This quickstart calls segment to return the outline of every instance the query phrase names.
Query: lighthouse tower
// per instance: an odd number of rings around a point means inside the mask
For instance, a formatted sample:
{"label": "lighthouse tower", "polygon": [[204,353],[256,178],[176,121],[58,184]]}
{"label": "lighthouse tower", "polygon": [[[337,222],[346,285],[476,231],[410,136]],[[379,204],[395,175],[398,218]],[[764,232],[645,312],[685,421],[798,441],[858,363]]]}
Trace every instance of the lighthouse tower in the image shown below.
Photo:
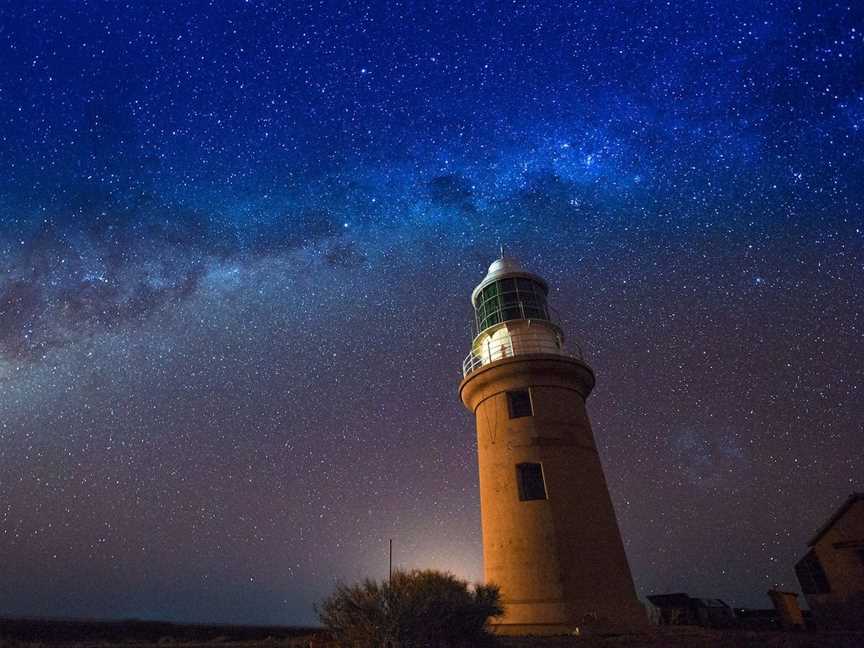
{"label": "lighthouse tower", "polygon": [[514,634],[553,634],[572,632],[585,625],[630,626],[644,624],[646,615],[636,596],[631,575],[585,405],[595,382],[594,374],[575,345],[566,351],[562,333],[547,305],[548,285],[541,277],[525,271],[513,258],[497,259],[472,294],[477,334],[463,366],[463,378],[459,390],[462,401],[476,417],[485,581],[500,585],[505,611],[497,631]]}

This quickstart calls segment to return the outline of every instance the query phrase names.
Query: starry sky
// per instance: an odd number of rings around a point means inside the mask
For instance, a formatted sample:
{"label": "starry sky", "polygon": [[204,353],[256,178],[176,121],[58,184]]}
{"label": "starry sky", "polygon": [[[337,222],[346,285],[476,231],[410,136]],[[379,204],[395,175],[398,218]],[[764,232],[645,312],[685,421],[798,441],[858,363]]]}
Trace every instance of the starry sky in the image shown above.
{"label": "starry sky", "polygon": [[341,581],[387,576],[387,538],[393,538],[396,566],[441,568],[473,581],[483,577],[474,422],[457,397],[462,361],[471,343],[470,294],[501,246],[547,280],[566,335],[581,342],[599,381],[588,405],[639,595],[680,590],[766,608],[768,587],[798,588],[792,569],[814,531],[850,493],[864,488],[864,6],[856,2],[392,2],[8,1],[0,3],[0,457],[0,614],[295,624],[315,622],[312,605]]}

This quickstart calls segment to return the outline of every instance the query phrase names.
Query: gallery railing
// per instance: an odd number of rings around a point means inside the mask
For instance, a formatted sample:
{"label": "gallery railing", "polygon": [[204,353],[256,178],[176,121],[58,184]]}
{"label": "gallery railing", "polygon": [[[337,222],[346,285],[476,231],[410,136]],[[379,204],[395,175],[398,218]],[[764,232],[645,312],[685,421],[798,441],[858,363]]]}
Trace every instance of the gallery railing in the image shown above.
{"label": "gallery railing", "polygon": [[481,367],[495,361],[520,355],[541,353],[559,355],[583,359],[582,348],[577,344],[569,342],[570,349],[564,349],[562,341],[550,336],[548,331],[535,332],[527,331],[510,331],[508,335],[497,340],[489,338],[473,349],[464,360],[462,369],[464,377]]}

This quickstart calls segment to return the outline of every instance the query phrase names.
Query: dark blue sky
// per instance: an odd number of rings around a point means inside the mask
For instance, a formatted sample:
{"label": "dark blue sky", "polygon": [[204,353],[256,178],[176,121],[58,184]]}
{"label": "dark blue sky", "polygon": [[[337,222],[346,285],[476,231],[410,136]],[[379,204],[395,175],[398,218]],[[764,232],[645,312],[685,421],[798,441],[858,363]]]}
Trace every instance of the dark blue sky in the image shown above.
{"label": "dark blue sky", "polygon": [[388,537],[395,540],[397,565],[441,567],[471,580],[482,577],[474,423],[457,398],[459,367],[470,346],[470,293],[501,246],[549,281],[568,336],[581,340],[599,381],[589,406],[639,594],[678,590],[764,608],[771,585],[797,589],[792,568],[813,531],[851,491],[864,489],[864,9],[854,3],[473,3],[65,2],[3,2],[0,10],[0,348],[0,613],[300,624],[314,620],[312,605],[338,581],[386,574]]}

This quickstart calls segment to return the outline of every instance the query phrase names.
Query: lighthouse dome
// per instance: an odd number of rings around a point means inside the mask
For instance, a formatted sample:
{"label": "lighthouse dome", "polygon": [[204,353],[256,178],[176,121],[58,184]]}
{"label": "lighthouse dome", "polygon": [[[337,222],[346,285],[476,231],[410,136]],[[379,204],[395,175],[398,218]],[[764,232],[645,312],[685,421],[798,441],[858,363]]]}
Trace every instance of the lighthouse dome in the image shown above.
{"label": "lighthouse dome", "polygon": [[[503,256],[494,261],[489,267],[486,275],[472,293],[472,302],[475,306],[479,306],[478,301],[482,291],[492,284],[499,284],[509,292],[516,288],[506,288],[510,286],[515,287],[515,282],[517,278],[522,280],[522,285],[527,287],[527,281],[535,285],[538,292],[542,293],[544,300],[548,290],[548,286],[545,280],[533,273],[524,270],[520,262],[513,257]],[[505,284],[500,283],[505,279],[509,281]]]}
{"label": "lighthouse dome", "polygon": [[518,260],[512,257],[505,256],[495,260],[489,267],[487,274],[487,278],[491,277],[494,275],[500,275],[508,273],[515,273],[524,272]]}

